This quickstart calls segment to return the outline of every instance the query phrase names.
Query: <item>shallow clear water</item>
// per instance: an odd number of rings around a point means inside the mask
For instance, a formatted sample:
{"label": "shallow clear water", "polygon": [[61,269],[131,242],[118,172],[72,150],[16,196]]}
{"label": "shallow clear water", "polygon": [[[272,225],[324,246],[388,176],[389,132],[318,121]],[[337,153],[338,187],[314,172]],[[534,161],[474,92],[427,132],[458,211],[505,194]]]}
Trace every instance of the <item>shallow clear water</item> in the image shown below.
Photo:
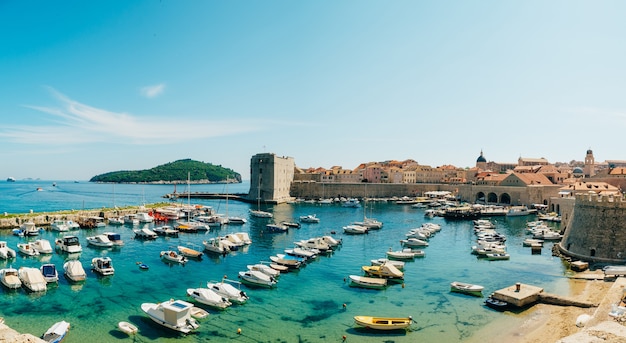
{"label": "shallow clear water", "polygon": [[[140,327],[136,342],[167,341],[195,342],[234,339],[244,342],[310,342],[341,341],[344,334],[349,342],[461,342],[501,314],[482,306],[483,299],[448,292],[450,282],[455,280],[485,285],[485,294],[520,282],[544,287],[547,292],[567,293],[568,285],[561,260],[550,255],[550,244],[545,246],[541,255],[531,255],[530,249],[522,246],[525,222],[535,217],[495,218],[499,232],[506,234],[510,261],[484,261],[469,253],[474,240],[471,222],[424,218],[422,210],[390,203],[372,203],[367,215],[385,222],[383,229],[359,236],[343,235],[341,227],[363,218],[363,208],[344,208],[339,205],[283,204],[271,207],[276,222],[284,220],[294,221],[302,214],[316,214],[322,221],[318,224],[303,224],[301,228],[280,234],[263,232],[267,219],[249,218],[246,225],[226,227],[204,234],[183,234],[178,238],[161,238],[147,242],[135,240],[129,226],[74,231],[84,246],[80,259],[88,274],[88,280],[82,285],[70,285],[65,278],[44,294],[28,294],[22,290],[11,292],[4,289],[0,292],[0,312],[11,328],[39,336],[56,321],[67,320],[73,328],[64,342],[117,342],[131,339],[116,328],[119,321],[129,321]],[[205,287],[207,281],[220,279],[225,275],[232,279],[248,265],[268,260],[269,256],[292,247],[294,241],[332,233],[345,243],[330,257],[320,257],[296,272],[282,275],[275,289],[245,289],[251,298],[246,304],[233,306],[224,311],[209,310],[210,314],[195,334],[180,336],[156,325],[143,314],[140,307],[143,302],[160,302],[171,298],[186,299],[186,288]],[[174,191],[171,185],[114,185],[62,182],[53,187],[49,181],[18,182],[0,186],[0,212],[47,211],[65,209],[112,207],[114,197],[116,206],[135,205],[163,201],[162,195]],[[443,228],[424,249],[427,256],[406,264],[404,285],[395,284],[382,291],[350,288],[344,280],[351,274],[361,275],[361,266],[368,265],[371,259],[383,257],[389,248],[398,249],[406,231],[427,221],[439,223]],[[254,243],[246,249],[223,257],[205,255],[201,261],[190,261],[185,265],[168,265],[160,260],[159,253],[181,243],[192,243],[201,246],[202,240],[238,230],[248,232]],[[417,321],[410,332],[378,333],[354,328],[354,315],[411,316]],[[120,250],[97,249],[87,246],[86,237],[105,231],[120,231],[126,244]],[[12,261],[0,261],[0,266],[39,266],[47,260],[61,269],[66,256],[56,253],[49,257],[27,258],[19,256]],[[116,271],[115,275],[101,279],[88,269],[91,259],[97,256],[111,256]],[[228,214],[247,217],[249,204],[232,201],[228,202]],[[224,192],[224,185],[191,185],[192,191]],[[225,214],[225,200],[197,201],[191,202],[208,205]],[[4,231],[0,238],[13,248],[23,239]],[[229,192],[247,192],[247,185],[229,185]],[[53,242],[59,234],[47,231],[40,236]],[[141,271],[136,262],[148,263],[150,270]],[[47,187],[41,191],[31,191],[37,187]]]}

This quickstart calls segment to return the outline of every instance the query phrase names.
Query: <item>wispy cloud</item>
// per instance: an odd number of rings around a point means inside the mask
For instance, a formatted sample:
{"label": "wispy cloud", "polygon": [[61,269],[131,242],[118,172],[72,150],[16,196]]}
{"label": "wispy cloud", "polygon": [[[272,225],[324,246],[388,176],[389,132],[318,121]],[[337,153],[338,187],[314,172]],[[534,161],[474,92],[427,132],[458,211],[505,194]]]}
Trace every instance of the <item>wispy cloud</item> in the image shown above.
{"label": "wispy cloud", "polygon": [[142,95],[148,98],[154,98],[160,95],[164,92],[166,86],[163,82],[159,84],[142,87],[140,91]]}
{"label": "wispy cloud", "polygon": [[119,144],[167,144],[214,137],[235,135],[247,132],[263,130],[269,127],[269,123],[253,119],[239,120],[211,120],[182,115],[170,116],[166,118],[147,115],[134,115],[127,113],[114,112],[90,106],[71,99],[58,91],[50,89],[51,94],[59,101],[60,105],[56,107],[34,106],[30,105],[24,106],[39,111],[50,116],[51,125],[22,125],[10,126],[6,125],[0,128],[0,138],[12,142],[26,144],[41,144],[52,145],[75,144],[93,142],[115,142]]}

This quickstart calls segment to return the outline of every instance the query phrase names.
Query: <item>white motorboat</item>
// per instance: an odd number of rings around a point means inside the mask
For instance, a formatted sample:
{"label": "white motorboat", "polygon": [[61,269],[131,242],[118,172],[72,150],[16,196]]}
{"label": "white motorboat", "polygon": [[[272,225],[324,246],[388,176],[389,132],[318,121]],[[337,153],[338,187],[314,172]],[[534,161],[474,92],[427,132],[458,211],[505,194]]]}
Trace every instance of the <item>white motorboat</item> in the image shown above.
{"label": "white motorboat", "polygon": [[119,247],[124,245],[124,243],[119,233],[111,232],[104,232],[103,235],[106,235],[108,239],[112,242],[114,247]]}
{"label": "white motorboat", "polygon": [[69,260],[63,264],[64,270],[64,274],[70,281],[77,282],[84,281],[87,275],[80,261],[76,260]]}
{"label": "white motorboat", "polygon": [[91,265],[93,270],[98,273],[104,276],[113,275],[115,271],[115,270],[112,265],[112,261],[110,257],[97,257],[92,259],[92,261]]}
{"label": "white motorboat", "polygon": [[75,230],[80,229],[80,225],[72,220],[68,220],[67,219],[66,224],[70,231],[71,230]]}
{"label": "white motorboat", "polygon": [[229,217],[228,218],[228,224],[231,225],[242,225],[246,223],[248,221],[244,218],[235,216],[231,216]]}
{"label": "white motorboat", "polygon": [[208,288],[188,288],[187,291],[187,295],[195,299],[196,301],[214,308],[223,310],[232,305],[232,303],[226,298],[216,293],[212,290]]}
{"label": "white motorboat", "polygon": [[61,250],[69,254],[79,253],[82,252],[82,247],[80,244],[78,237],[69,235],[61,238],[57,238],[55,242],[56,247]]}
{"label": "white motorboat", "polygon": [[191,316],[197,319],[201,319],[205,318],[209,316],[209,313],[205,310],[199,307],[194,306],[191,310]]}
{"label": "white motorboat", "polygon": [[18,275],[18,270],[12,267],[8,267],[0,270],[0,282],[5,286],[10,289],[17,289],[21,287],[22,283]]}
{"label": "white motorboat", "polygon": [[32,247],[31,243],[18,243],[17,246],[19,252],[24,255],[29,256],[38,256],[39,252]]}
{"label": "white motorboat", "polygon": [[125,214],[123,218],[124,224],[134,226],[139,225],[139,221],[137,218],[136,214]]}
{"label": "white motorboat", "polygon": [[18,275],[20,280],[25,287],[32,292],[41,292],[47,290],[47,283],[39,269],[35,268],[25,267],[21,267],[18,271]]}
{"label": "white motorboat", "polygon": [[45,239],[39,239],[32,242],[31,241],[31,246],[37,251],[41,254],[49,254],[53,253],[53,250],[51,245],[49,241]]}
{"label": "white motorboat", "polygon": [[20,225],[20,228],[23,232],[24,236],[35,236],[39,235],[39,233],[40,229],[32,222],[25,222]]}
{"label": "white motorboat", "polygon": [[388,284],[387,279],[381,278],[376,278],[361,276],[353,275],[349,275],[350,282],[349,286],[354,287],[366,288],[371,289],[384,289]]}
{"label": "white motorboat", "polygon": [[86,237],[86,241],[87,240],[89,245],[96,247],[103,248],[109,248],[113,246],[113,242],[110,241],[107,235],[103,234],[102,234],[94,236]]}
{"label": "white motorboat", "polygon": [[169,250],[165,251],[161,251],[160,256],[165,262],[179,263],[183,264],[187,262],[187,258],[183,255],[173,250]]}
{"label": "white motorboat", "polygon": [[507,253],[489,253],[485,255],[485,259],[488,260],[492,261],[501,260],[508,260],[510,259],[510,255]]}
{"label": "white motorboat", "polygon": [[326,235],[321,237],[322,241],[328,244],[332,249],[336,248],[342,244],[342,240],[341,239],[337,239],[331,236]]}
{"label": "white motorboat", "polygon": [[544,242],[544,240],[538,239],[528,238],[523,241],[523,246],[531,246],[535,244],[541,245],[542,246]]}
{"label": "white motorboat", "polygon": [[280,276],[280,272],[279,271],[272,268],[268,265],[260,263],[252,265],[247,265],[248,270],[254,270],[259,271],[269,276],[276,278]]}
{"label": "white motorboat", "polygon": [[108,219],[108,224],[111,225],[123,225],[124,223],[124,217],[112,217]]}
{"label": "white motorboat", "polygon": [[64,321],[60,321],[51,326],[42,336],[41,338],[45,341],[49,343],[58,343],[62,341],[65,337],[69,331],[70,327],[70,323]]}
{"label": "white motorboat", "polygon": [[371,260],[371,265],[375,266],[377,265],[379,266],[386,263],[391,264],[399,270],[404,270],[405,264],[405,262],[396,260],[392,260],[383,258],[381,258],[377,259]]}
{"label": "white motorboat", "polygon": [[0,257],[4,259],[14,258],[16,257],[16,253],[14,249],[8,247],[6,241],[0,241]]}
{"label": "white motorboat", "polygon": [[350,198],[343,202],[342,205],[344,207],[358,208],[361,207],[360,202],[358,199],[354,198]]}
{"label": "white motorboat", "polygon": [[320,221],[320,219],[314,214],[310,214],[308,215],[304,215],[299,217],[300,222],[307,223],[319,223]]}
{"label": "white motorboat", "polygon": [[354,225],[358,225],[366,227],[369,229],[374,230],[381,229],[383,225],[383,223],[373,218],[367,218],[367,217],[362,220],[364,221],[355,222],[351,223]]}
{"label": "white motorboat", "polygon": [[393,251],[391,250],[386,253],[387,257],[391,259],[400,260],[412,260],[417,257],[422,257],[425,255],[424,251],[420,250],[407,249],[403,249],[399,251]]}
{"label": "white motorboat", "polygon": [[134,325],[130,323],[125,321],[122,321],[118,323],[118,328],[123,332],[129,335],[133,335],[137,333],[138,332],[138,328]]}
{"label": "white motorboat", "polygon": [[408,238],[404,240],[400,240],[400,243],[405,247],[410,247],[408,248],[417,247],[425,247],[429,245],[429,243],[423,240],[415,238]]}
{"label": "white motorboat", "polygon": [[244,271],[239,272],[239,278],[245,283],[251,285],[271,288],[276,286],[277,282],[274,278],[263,273],[259,271],[250,270]]}
{"label": "white motorboat", "polygon": [[239,239],[239,240],[243,242],[244,245],[248,245],[252,244],[252,240],[250,238],[249,234],[246,232],[235,232],[234,235],[236,235]]}
{"label": "white motorboat", "polygon": [[179,332],[188,333],[199,328],[199,324],[195,319],[191,317],[191,310],[194,306],[192,304],[182,300],[176,300],[172,299],[157,304],[153,303],[143,303],[141,306],[142,311],[148,315],[152,320],[160,325]]}
{"label": "white motorboat", "polygon": [[321,237],[314,237],[316,238],[311,238],[307,240],[303,240],[296,242],[295,243],[296,246],[307,249],[315,249],[320,251],[321,252],[325,252],[331,250],[332,250],[330,244],[329,244]]}
{"label": "white motorboat", "polygon": [[154,231],[157,235],[164,236],[168,236],[177,237],[179,234],[179,230],[175,229],[172,227],[168,225],[162,225],[160,226],[155,227],[151,230]]}
{"label": "white motorboat", "polygon": [[247,294],[238,287],[233,286],[234,283],[240,286],[240,282],[223,279],[221,282],[208,282],[207,287],[219,295],[226,298],[230,301],[234,303],[241,304],[245,303],[249,298]]}
{"label": "white motorboat", "polygon": [[44,264],[40,267],[40,271],[47,283],[53,283],[58,282],[58,273],[55,265],[50,263],[48,264]]}
{"label": "white motorboat", "polygon": [[67,225],[67,221],[63,220],[53,220],[51,224],[50,225],[51,230],[53,231],[62,232],[66,232],[70,230],[69,226]]}
{"label": "white motorboat", "polygon": [[277,255],[275,256],[270,256],[270,259],[273,263],[287,267],[290,269],[299,269],[303,262],[299,260],[291,259],[286,259]]}
{"label": "white motorboat", "polygon": [[203,241],[203,245],[205,250],[211,253],[220,254],[226,254],[230,252],[230,244],[225,242],[230,242],[220,237],[216,237],[218,238],[214,238],[207,240]]}
{"label": "white motorboat", "polygon": [[137,239],[143,239],[148,240],[155,239],[157,238],[157,234],[153,231],[148,228],[141,228],[143,229],[139,229],[133,230]]}
{"label": "white motorboat", "polygon": [[245,245],[244,242],[238,235],[234,234],[228,234],[223,237],[223,238],[231,242],[231,247],[236,247],[235,251],[236,250]]}
{"label": "white motorboat", "polygon": [[302,258],[308,261],[308,260],[317,258],[320,253],[320,251],[316,249],[303,248],[299,247],[294,247],[296,248],[289,249],[285,249],[284,252],[288,255],[297,257]]}
{"label": "white motorboat", "polygon": [[364,226],[358,225],[346,225],[348,226],[344,226],[343,229],[344,233],[349,234],[367,234],[368,232],[368,228]]}
{"label": "white motorboat", "polygon": [[531,211],[525,206],[514,206],[510,207],[506,214],[506,216],[525,216],[531,214]]}
{"label": "white motorboat", "polygon": [[483,286],[479,285],[466,283],[455,281],[454,281],[450,283],[451,288],[451,292],[455,292],[460,293],[482,297],[482,292],[484,288]]}
{"label": "white motorboat", "polygon": [[145,212],[139,212],[136,214],[136,218],[139,222],[140,223],[150,223],[154,222],[154,218],[147,213]]}

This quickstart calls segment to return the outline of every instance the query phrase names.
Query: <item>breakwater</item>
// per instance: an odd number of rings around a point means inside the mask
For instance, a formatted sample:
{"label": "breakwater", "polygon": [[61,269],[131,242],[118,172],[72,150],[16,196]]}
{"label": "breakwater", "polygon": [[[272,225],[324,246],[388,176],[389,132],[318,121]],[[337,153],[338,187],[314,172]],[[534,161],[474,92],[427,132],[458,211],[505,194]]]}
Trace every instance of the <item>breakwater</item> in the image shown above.
{"label": "breakwater", "polygon": [[93,217],[100,217],[105,219],[122,216],[129,214],[134,214],[140,211],[139,207],[134,208],[116,209],[84,210],[80,210],[53,212],[33,213],[10,216],[0,217],[0,229],[10,229],[17,228],[25,222],[31,221],[37,226],[45,227],[50,225],[54,220],[70,220],[75,222],[82,226],[87,222],[88,218]]}

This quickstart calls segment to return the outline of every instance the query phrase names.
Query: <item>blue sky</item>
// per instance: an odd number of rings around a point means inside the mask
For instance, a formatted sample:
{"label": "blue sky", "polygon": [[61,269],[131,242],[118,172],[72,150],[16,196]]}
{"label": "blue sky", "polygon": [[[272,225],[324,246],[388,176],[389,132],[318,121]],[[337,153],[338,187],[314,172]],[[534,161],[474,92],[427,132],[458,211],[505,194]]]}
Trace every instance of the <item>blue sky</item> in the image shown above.
{"label": "blue sky", "polygon": [[298,167],[356,167],[360,162],[413,159],[427,165],[473,166],[482,148],[488,161],[513,162],[519,157],[546,157],[550,162],[583,160],[586,149],[593,149],[597,161],[626,159],[621,137],[626,127],[626,27],[623,20],[626,2],[614,1],[223,1],[0,1],[0,143],[1,177],[83,180],[108,171],[145,169],[186,157],[229,167],[248,178],[250,156],[264,151],[293,157]]}

